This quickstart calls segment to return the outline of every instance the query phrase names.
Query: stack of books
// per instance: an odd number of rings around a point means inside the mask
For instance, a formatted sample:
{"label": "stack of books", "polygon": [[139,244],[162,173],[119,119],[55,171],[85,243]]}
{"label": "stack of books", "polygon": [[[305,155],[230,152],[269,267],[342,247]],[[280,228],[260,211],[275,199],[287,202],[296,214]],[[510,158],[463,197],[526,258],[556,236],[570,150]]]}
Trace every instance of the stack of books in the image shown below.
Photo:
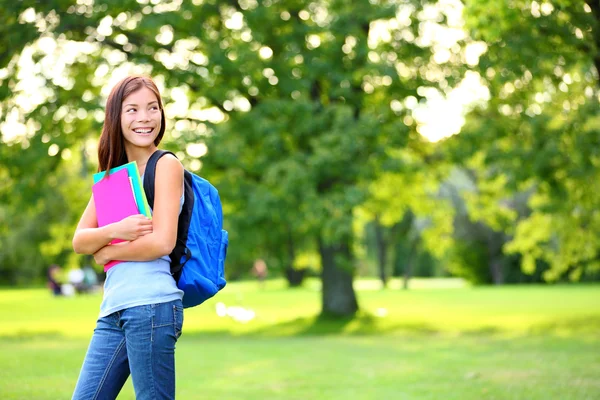
{"label": "stack of books", "polygon": [[[138,170],[136,162],[135,161],[110,169],[108,176],[105,171],[99,172],[93,175],[94,183],[92,188],[98,223],[99,227],[118,222],[127,217],[133,215],[141,214],[147,217],[151,218],[151,212],[145,194],[140,176]],[[113,260],[104,266],[105,272],[112,267],[123,261],[117,260]],[[124,241],[119,239],[115,239],[109,244],[115,244]]]}

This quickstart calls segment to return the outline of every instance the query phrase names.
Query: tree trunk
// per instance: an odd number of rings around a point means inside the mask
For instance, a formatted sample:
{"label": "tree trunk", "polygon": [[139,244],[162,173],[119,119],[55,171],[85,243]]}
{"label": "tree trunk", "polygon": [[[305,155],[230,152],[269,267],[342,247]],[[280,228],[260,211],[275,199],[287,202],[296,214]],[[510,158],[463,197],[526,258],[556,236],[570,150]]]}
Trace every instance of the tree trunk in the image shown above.
{"label": "tree trunk", "polygon": [[289,287],[298,287],[302,285],[305,276],[306,270],[304,269],[296,269],[292,267],[286,267],[285,272],[286,278],[288,282]]}
{"label": "tree trunk", "polygon": [[407,260],[404,271],[403,289],[406,290],[408,289],[410,279],[412,274],[412,270],[414,255],[416,252],[418,241],[418,239],[414,239],[411,244],[410,250],[408,255]]}
{"label": "tree trunk", "polygon": [[349,240],[336,243],[328,244],[324,243],[323,239],[319,236],[319,251],[321,256],[322,266],[322,315],[339,317],[352,316],[358,311],[358,305],[355,293],[353,287],[352,258],[350,249]]}
{"label": "tree trunk", "polygon": [[297,287],[301,285],[303,281],[306,272],[304,269],[300,270],[294,268],[295,252],[295,246],[292,233],[292,229],[288,224],[288,235],[287,246],[288,256],[287,265],[285,269],[285,275],[287,280],[290,287]]}
{"label": "tree trunk", "polygon": [[488,262],[493,283],[496,285],[502,285],[504,281],[503,260],[502,247],[505,241],[502,233],[490,231],[487,238],[488,256]]}
{"label": "tree trunk", "polygon": [[378,263],[378,270],[380,279],[382,283],[382,287],[385,288],[387,285],[387,277],[385,269],[387,261],[387,243],[384,237],[383,227],[379,221],[379,215],[376,215],[374,221],[376,244],[377,255]]}
{"label": "tree trunk", "polygon": [[503,275],[502,258],[500,257],[492,257],[490,260],[490,269],[494,285],[502,285],[504,282]]}

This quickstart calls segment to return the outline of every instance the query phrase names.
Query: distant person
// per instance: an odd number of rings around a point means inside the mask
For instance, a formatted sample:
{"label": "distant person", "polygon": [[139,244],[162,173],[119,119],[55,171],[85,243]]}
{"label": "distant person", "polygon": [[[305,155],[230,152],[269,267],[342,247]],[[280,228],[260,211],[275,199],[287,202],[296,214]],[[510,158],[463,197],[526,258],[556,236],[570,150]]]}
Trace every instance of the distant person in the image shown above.
{"label": "distant person", "polygon": [[[123,260],[107,270],[99,316],[72,398],[76,400],[101,399],[115,399],[131,373],[136,399],[175,399],[175,345],[182,332],[183,317],[182,292],[178,287],[170,272],[170,255],[176,243],[178,220],[184,201],[184,169],[178,158],[166,154],[156,163],[154,204],[152,219],[138,214],[99,228],[93,195],[82,215],[73,238],[73,247],[76,253],[93,255],[96,263],[103,266],[113,260]],[[149,77],[129,76],[118,82],[111,91],[106,102],[105,118],[98,146],[99,171],[105,171],[135,160],[142,177],[150,156],[156,151],[165,131],[165,116],[160,94],[156,85]],[[114,238],[125,241],[116,245],[108,245]]]}
{"label": "distant person", "polygon": [[95,270],[89,265],[85,265],[82,270],[83,270],[82,292],[91,292],[95,290],[98,284],[98,278]]}
{"label": "distant person", "polygon": [[84,273],[82,269],[78,267],[74,268],[71,268],[67,274],[67,280],[72,286],[76,293],[81,293],[83,289]]}
{"label": "distant person", "polygon": [[60,280],[61,269],[59,265],[53,264],[48,268],[47,279],[47,285],[53,294],[53,295],[58,296],[62,295],[61,285]]}
{"label": "distant person", "polygon": [[252,273],[257,279],[261,288],[263,288],[265,283],[264,283],[268,274],[268,270],[266,262],[262,259],[258,259],[253,263]]}

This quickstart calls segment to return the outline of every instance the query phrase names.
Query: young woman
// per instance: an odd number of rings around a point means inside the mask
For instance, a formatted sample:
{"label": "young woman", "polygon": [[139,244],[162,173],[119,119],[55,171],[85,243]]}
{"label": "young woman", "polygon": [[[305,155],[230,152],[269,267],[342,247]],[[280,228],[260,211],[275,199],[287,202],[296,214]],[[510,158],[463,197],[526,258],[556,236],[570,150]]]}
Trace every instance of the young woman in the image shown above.
{"label": "young woman", "polygon": [[[183,319],[182,295],[170,273],[169,255],[176,243],[178,217],[183,203],[183,166],[174,156],[166,155],[158,160],[155,178],[155,202],[151,220],[141,215],[131,216],[113,224],[98,227],[93,195],[88,204],[74,233],[73,248],[78,254],[92,254],[98,264],[104,265],[113,260],[125,260],[108,269],[99,316],[72,399],[115,399],[131,373],[136,399],[173,399],[175,395],[175,369],[174,354],[176,341],[181,334]],[[99,170],[104,171],[135,160],[142,176],[147,161],[162,139],[165,129],[165,118],[160,94],[155,84],[149,77],[131,76],[119,82],[112,90],[107,101],[104,124],[98,147]],[[125,242],[109,246],[112,239],[121,239]]]}

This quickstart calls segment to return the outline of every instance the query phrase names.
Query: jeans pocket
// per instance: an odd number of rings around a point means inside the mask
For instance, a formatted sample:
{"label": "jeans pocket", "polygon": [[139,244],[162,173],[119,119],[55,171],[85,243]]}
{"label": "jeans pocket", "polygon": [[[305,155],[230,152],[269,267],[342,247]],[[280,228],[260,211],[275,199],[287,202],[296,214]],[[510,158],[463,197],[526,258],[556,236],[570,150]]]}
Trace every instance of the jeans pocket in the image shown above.
{"label": "jeans pocket", "polygon": [[177,339],[181,336],[182,332],[183,320],[183,307],[179,305],[173,305],[173,319],[174,317],[173,323],[175,335],[176,339]]}

